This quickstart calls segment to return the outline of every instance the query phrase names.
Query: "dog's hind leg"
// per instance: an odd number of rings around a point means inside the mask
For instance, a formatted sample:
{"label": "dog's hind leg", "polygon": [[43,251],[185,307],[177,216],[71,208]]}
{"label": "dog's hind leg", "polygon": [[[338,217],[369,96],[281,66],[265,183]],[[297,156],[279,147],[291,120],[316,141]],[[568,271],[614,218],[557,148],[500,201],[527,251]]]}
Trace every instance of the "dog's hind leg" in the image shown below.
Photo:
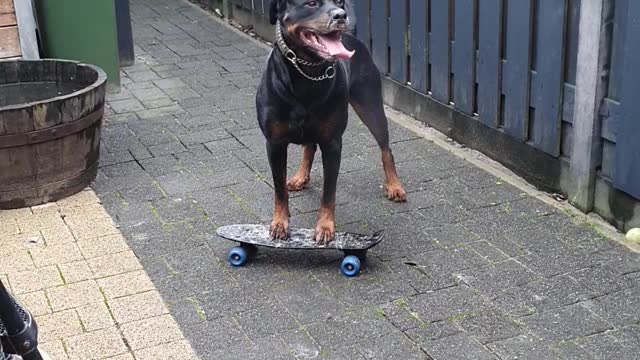
{"label": "dog's hind leg", "polygon": [[303,157],[300,166],[295,175],[288,180],[287,185],[289,191],[301,191],[307,186],[310,181],[310,173],[314,159],[317,148],[317,144],[304,144],[303,147]]}
{"label": "dog's hind leg", "polygon": [[372,134],[380,147],[383,166],[385,174],[385,194],[389,200],[397,202],[402,202],[406,201],[406,193],[398,177],[394,158],[389,143],[389,139],[388,122],[384,110],[381,89],[381,81],[378,75],[379,72],[371,62],[369,71],[358,73],[363,74],[368,74],[355,80],[350,89],[350,103],[360,118]]}

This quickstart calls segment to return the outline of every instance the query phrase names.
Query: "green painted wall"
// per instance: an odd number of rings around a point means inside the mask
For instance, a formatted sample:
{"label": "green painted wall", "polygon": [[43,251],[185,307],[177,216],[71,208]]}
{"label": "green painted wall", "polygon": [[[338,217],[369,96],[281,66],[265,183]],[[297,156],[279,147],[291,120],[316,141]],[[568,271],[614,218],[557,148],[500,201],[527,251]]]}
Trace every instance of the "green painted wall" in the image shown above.
{"label": "green painted wall", "polygon": [[108,83],[110,87],[119,87],[120,82],[115,10],[115,0],[36,0],[36,6],[40,32],[44,47],[44,56],[49,58],[70,59],[98,66],[104,70],[108,77]]}

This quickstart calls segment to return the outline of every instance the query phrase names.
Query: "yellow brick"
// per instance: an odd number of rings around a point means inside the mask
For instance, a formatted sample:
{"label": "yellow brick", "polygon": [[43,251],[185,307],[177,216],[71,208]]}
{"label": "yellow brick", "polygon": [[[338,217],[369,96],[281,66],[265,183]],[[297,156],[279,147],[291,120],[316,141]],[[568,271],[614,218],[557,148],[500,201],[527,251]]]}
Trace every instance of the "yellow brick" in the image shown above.
{"label": "yellow brick", "polygon": [[142,269],[140,262],[132,251],[126,251],[119,253],[113,254],[91,259],[88,260],[90,268],[92,269],[96,278],[101,278]]}
{"label": "yellow brick", "polygon": [[92,280],[61,286],[47,290],[47,295],[50,301],[53,311],[57,311],[74,308],[103,301],[104,299],[99,290],[97,283]]}
{"label": "yellow brick", "polygon": [[15,219],[31,215],[31,209],[29,208],[19,208],[21,209],[5,210],[0,210],[0,223],[1,223],[5,220],[12,219],[16,220]]}
{"label": "yellow brick", "polygon": [[42,229],[41,232],[47,245],[52,246],[68,243],[72,243],[75,242],[75,239],[69,228],[66,225],[61,227],[55,228]]}
{"label": "yellow brick", "polygon": [[125,297],[109,300],[109,306],[116,320],[120,324],[122,324],[162,315],[168,313],[168,311],[160,295],[157,291],[149,291],[151,292],[142,293]]}
{"label": "yellow brick", "polygon": [[74,236],[78,240],[89,239],[108,235],[117,234],[118,230],[110,217],[104,217],[98,216],[94,217],[82,215],[84,216],[70,216],[65,219]]}
{"label": "yellow brick", "polygon": [[78,244],[83,255],[88,259],[130,250],[121,233],[80,241]]}
{"label": "yellow brick", "polygon": [[50,308],[44,291],[40,291],[36,292],[17,295],[18,300],[22,304],[31,312],[33,316],[39,316],[49,314],[52,312]]}
{"label": "yellow brick", "polygon": [[122,325],[121,330],[130,346],[134,351],[159,345],[166,343],[182,340],[183,336],[178,326],[174,320],[169,314],[157,317],[138,321]]}
{"label": "yellow brick", "polygon": [[40,267],[57,264],[64,264],[81,260],[83,259],[82,254],[75,243],[67,243],[69,244],[64,244],[52,246],[48,246],[31,250],[31,254],[36,267]]}
{"label": "yellow brick", "polygon": [[[67,347],[70,359],[75,360],[83,360],[102,359],[115,356],[126,353],[127,349],[119,333],[115,327],[75,336],[64,340]],[[155,332],[161,332],[163,329],[155,329]]]}
{"label": "yellow brick", "polygon": [[44,247],[45,243],[41,234],[39,231],[33,231],[29,232],[24,232],[19,234],[9,235],[4,236],[0,238],[0,253],[15,250],[26,250],[35,248]]}
{"label": "yellow brick", "polygon": [[92,279],[93,279],[93,273],[89,267],[88,262],[85,260],[75,262],[58,265],[63,277],[66,284],[70,284]]}
{"label": "yellow brick", "polygon": [[56,204],[62,208],[70,208],[89,205],[92,204],[99,203],[99,199],[96,195],[94,191],[90,190],[85,190],[74,195],[58,201]]}
{"label": "yellow brick", "polygon": [[47,203],[40,205],[31,207],[31,210],[33,214],[38,215],[42,215],[55,214],[59,215],[59,211],[58,207],[56,203]]}
{"label": "yellow brick", "polygon": [[165,344],[136,351],[135,354],[137,360],[155,360],[159,359],[168,360],[198,360],[198,358],[194,352],[188,341],[184,340]]}
{"label": "yellow brick", "polygon": [[28,216],[21,217],[16,219],[20,228],[21,232],[36,232],[46,228],[55,228],[62,227],[65,225],[63,220],[58,212],[46,212],[48,213],[35,214]]}
{"label": "yellow brick", "polygon": [[80,317],[80,319],[84,327],[88,332],[108,328],[114,326],[114,323],[110,313],[105,303],[103,301],[82,306],[76,309]]}
{"label": "yellow brick", "polygon": [[53,341],[65,337],[73,336],[82,333],[83,329],[78,316],[75,310],[68,310],[47,315],[35,317],[37,323],[39,328],[39,340],[43,342]]}
{"label": "yellow brick", "polygon": [[9,219],[0,220],[0,239],[4,239],[4,237],[15,235],[19,234],[20,230],[18,226],[18,224],[16,220],[11,218],[7,218]]}
{"label": "yellow brick", "polygon": [[9,280],[15,293],[18,294],[28,293],[38,291],[57,286],[62,285],[62,281],[58,269],[54,266],[50,266],[27,271],[9,274]]}
{"label": "yellow brick", "polygon": [[128,353],[126,354],[124,354],[113,357],[111,357],[104,360],[135,360],[132,354]]}
{"label": "yellow brick", "polygon": [[143,269],[139,271],[131,272],[118,275],[97,280],[98,284],[107,298],[108,299],[121,297],[143,292],[154,290],[155,288],[151,280]]}
{"label": "yellow brick", "polygon": [[35,267],[31,258],[27,250],[22,250],[4,251],[0,248],[0,259],[3,259],[0,262],[0,274],[16,273],[21,272],[29,271],[33,271]]}
{"label": "yellow brick", "polygon": [[69,360],[63,344],[61,340],[57,340],[51,342],[43,343],[39,343],[38,349],[42,352],[45,352],[51,360]]}

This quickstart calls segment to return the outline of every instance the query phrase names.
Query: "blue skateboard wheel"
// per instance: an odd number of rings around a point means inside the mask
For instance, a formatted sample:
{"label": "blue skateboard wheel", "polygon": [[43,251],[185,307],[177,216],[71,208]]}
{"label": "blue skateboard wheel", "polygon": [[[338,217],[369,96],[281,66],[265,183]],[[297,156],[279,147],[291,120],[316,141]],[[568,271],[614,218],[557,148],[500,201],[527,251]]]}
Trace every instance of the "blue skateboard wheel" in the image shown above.
{"label": "blue skateboard wheel", "polygon": [[246,249],[245,249],[241,247],[234,247],[234,248],[230,250],[227,259],[230,264],[235,267],[239,267],[245,265],[247,261],[248,257],[248,253],[247,253]]}
{"label": "blue skateboard wheel", "polygon": [[353,277],[359,274],[360,268],[360,261],[357,256],[349,255],[344,258],[341,265],[341,271],[345,276],[349,277]]}

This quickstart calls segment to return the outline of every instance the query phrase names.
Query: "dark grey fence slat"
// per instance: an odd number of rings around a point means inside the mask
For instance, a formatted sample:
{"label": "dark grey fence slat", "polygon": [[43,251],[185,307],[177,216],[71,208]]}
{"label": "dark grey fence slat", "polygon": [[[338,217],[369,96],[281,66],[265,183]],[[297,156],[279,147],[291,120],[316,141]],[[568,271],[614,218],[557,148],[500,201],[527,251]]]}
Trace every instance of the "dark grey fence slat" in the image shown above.
{"label": "dark grey fence slat", "polygon": [[431,26],[431,34],[429,44],[429,50],[431,66],[431,90],[433,98],[443,103],[448,104],[450,100],[450,32],[449,1],[443,0],[435,0],[431,2],[431,12],[430,16]]}
{"label": "dark grey fence slat", "polygon": [[559,35],[564,34],[566,14],[566,2],[556,0],[539,0],[537,35],[536,53],[538,58],[536,62],[540,88],[536,92],[539,97],[539,105],[536,109],[535,119],[530,119],[533,123],[533,143],[535,147],[553,156],[560,156],[560,143],[562,94],[564,83],[563,77],[564,63],[564,36]]}
{"label": "dark grey fence slat", "polygon": [[388,74],[389,67],[388,66],[388,17],[386,0],[372,0],[371,5],[371,20],[372,52],[373,58],[380,71],[385,75]]}
{"label": "dark grey fence slat", "polygon": [[575,85],[576,83],[577,67],[577,59],[579,32],[580,8],[582,0],[568,0],[567,31],[566,39],[567,37],[565,61],[566,66],[565,73],[565,82]]}
{"label": "dark grey fence slat", "polygon": [[428,27],[427,0],[410,0],[410,61],[411,87],[424,94],[427,94],[428,74],[428,70],[427,66],[428,62],[428,33],[427,31]]}
{"label": "dark grey fence slat", "polygon": [[501,94],[499,81],[500,77],[501,63],[500,53],[501,41],[501,33],[502,11],[501,0],[483,0],[479,2],[479,30],[478,39],[479,45],[478,82],[478,112],[479,120],[485,124],[492,127],[497,128],[499,123]]}
{"label": "dark grey fence slat", "polygon": [[615,8],[613,28],[612,51],[610,75],[609,82],[608,97],[614,100],[619,100],[620,88],[623,75],[622,73],[623,57],[623,52],[627,35],[626,33],[627,11],[629,5],[629,1],[638,1],[636,0],[615,0],[614,4]]}
{"label": "dark grey fence slat", "polygon": [[408,27],[406,14],[407,10],[407,4],[405,0],[392,0],[390,3],[389,32],[390,52],[390,74],[393,79],[403,84],[407,83],[407,68],[408,42],[407,33]]}
{"label": "dark grey fence slat", "polygon": [[532,0],[522,0],[517,2],[510,2],[507,11],[506,38],[506,61],[503,68],[503,90],[505,97],[504,129],[507,134],[521,141],[526,141],[528,134],[529,101],[530,95],[530,68],[531,42],[532,6]]}
{"label": "dark grey fence slat", "polygon": [[455,39],[452,57],[453,70],[454,76],[454,95],[453,99],[456,109],[469,115],[473,115],[474,109],[474,96],[476,81],[475,66],[476,68],[475,53],[476,49],[475,44],[475,0],[457,0],[455,3]]}
{"label": "dark grey fence slat", "polygon": [[244,8],[248,10],[252,10],[253,8],[253,0],[243,0],[242,3]]}
{"label": "dark grey fence slat", "polygon": [[640,91],[640,70],[638,66],[640,62],[640,1],[629,1],[626,25],[626,39],[624,51],[624,59],[622,71],[624,75],[622,79],[621,108],[622,117],[619,131],[617,131],[616,158],[614,181],[615,187],[640,200],[640,144],[637,139],[640,132],[640,109],[636,99]]}
{"label": "dark grey fence slat", "polygon": [[355,7],[356,29],[357,38],[365,44],[369,48],[371,47],[370,18],[371,17],[370,10],[370,0],[359,0],[354,3]]}

